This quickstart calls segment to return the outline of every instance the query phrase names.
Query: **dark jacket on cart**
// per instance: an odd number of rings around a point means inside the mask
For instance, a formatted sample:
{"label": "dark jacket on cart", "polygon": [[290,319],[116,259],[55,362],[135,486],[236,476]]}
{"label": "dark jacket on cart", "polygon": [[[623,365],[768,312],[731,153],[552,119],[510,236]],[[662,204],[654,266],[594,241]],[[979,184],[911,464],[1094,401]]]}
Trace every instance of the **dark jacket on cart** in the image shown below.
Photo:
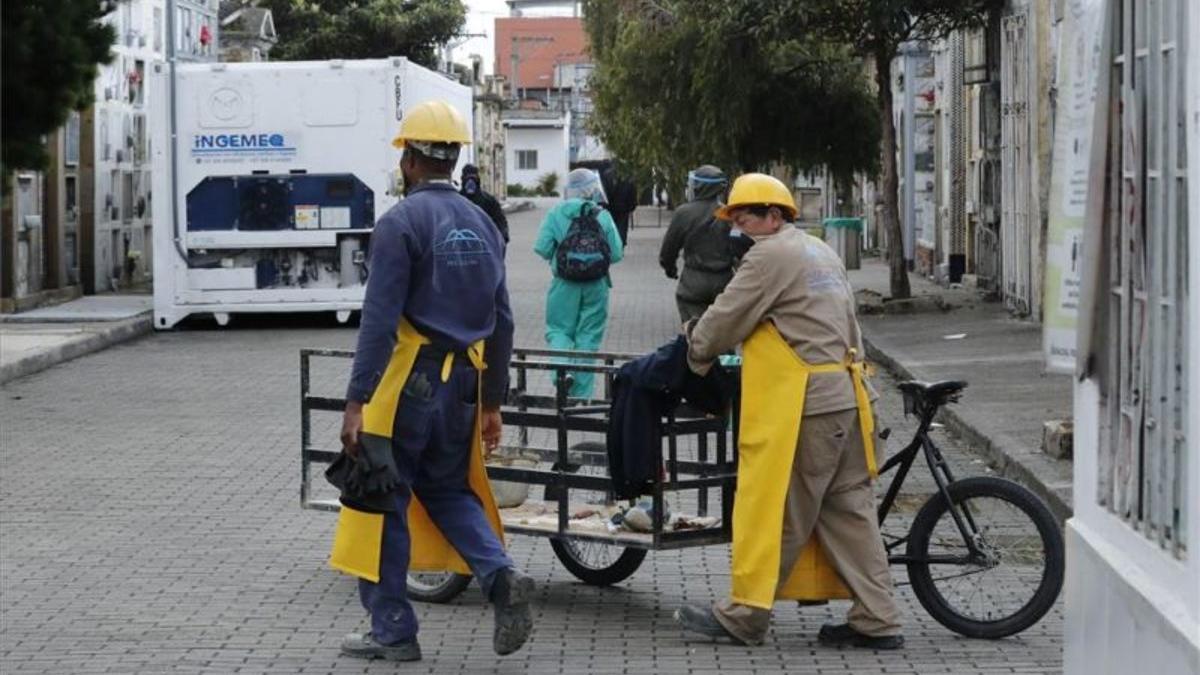
{"label": "dark jacket on cart", "polygon": [[695,375],[687,366],[687,340],[681,335],[654,352],[621,366],[614,379],[612,403],[607,438],[608,461],[614,492],[619,498],[629,498],[646,493],[661,468],[661,442],[663,431],[663,418],[683,400],[705,413],[719,415],[727,411],[735,382],[718,364],[704,376]]}

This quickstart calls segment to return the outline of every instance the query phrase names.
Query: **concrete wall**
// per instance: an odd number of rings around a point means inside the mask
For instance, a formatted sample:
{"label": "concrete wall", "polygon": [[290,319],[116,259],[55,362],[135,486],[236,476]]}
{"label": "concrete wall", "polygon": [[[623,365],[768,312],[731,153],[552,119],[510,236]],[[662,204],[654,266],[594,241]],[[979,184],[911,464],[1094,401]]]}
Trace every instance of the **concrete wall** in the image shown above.
{"label": "concrete wall", "polygon": [[[1098,505],[1097,499],[1100,393],[1095,381],[1085,380],[1076,384],[1075,403],[1074,517],[1067,522],[1067,565],[1064,672],[1073,675],[1144,673],[1156,675],[1200,673],[1200,442],[1200,416],[1190,414],[1186,431],[1188,439],[1185,479],[1189,497],[1182,502],[1187,510],[1185,531],[1188,548],[1178,559]],[[1191,171],[1187,179],[1188,207],[1189,314],[1192,318],[1183,341],[1195,345],[1200,332],[1194,317],[1200,316],[1200,231],[1200,171]],[[1194,163],[1200,145],[1200,49],[1188,53],[1186,94],[1189,106],[1185,132],[1189,159]],[[1190,358],[1187,373],[1189,409],[1196,410],[1197,385],[1200,381],[1200,359]],[[1200,34],[1200,10],[1188,7],[1190,35]]]}
{"label": "concrete wall", "polygon": [[[539,178],[548,173],[558,173],[558,189],[560,193],[568,172],[569,128],[565,126],[558,128],[527,128],[508,126],[506,135],[505,150],[507,160],[506,179],[509,184],[520,184],[530,188],[536,187]],[[517,152],[521,150],[536,150],[538,154],[537,168],[533,170],[518,170]]]}
{"label": "concrete wall", "polygon": [[[1194,542],[1200,541],[1200,508],[1196,499],[1191,499],[1188,537],[1192,545],[1188,557],[1180,561],[1096,503],[1099,432],[1099,390],[1093,381],[1078,384],[1075,399],[1075,516],[1067,522],[1067,573],[1065,596],[1064,672],[1070,675],[1091,675],[1141,673],[1182,675],[1200,673],[1200,562]],[[1188,479],[1193,491],[1200,485],[1200,467],[1194,443]],[[1192,311],[1199,311],[1196,275],[1192,275]],[[1193,415],[1189,433],[1194,439],[1200,428]],[[1197,243],[1192,242],[1192,261],[1200,260]],[[1192,382],[1197,381],[1197,367],[1192,363]]]}

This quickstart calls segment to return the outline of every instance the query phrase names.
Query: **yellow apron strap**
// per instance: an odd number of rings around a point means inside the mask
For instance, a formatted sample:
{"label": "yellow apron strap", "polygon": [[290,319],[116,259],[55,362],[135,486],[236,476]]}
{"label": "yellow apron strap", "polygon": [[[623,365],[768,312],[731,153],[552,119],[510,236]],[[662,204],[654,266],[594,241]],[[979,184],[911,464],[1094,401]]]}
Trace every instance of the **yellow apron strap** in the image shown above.
{"label": "yellow apron strap", "polygon": [[[848,352],[844,363],[810,364],[797,355],[802,369],[808,374],[812,373],[849,371],[855,392],[856,406],[859,416],[860,428],[863,439],[866,463],[869,475],[873,479],[878,476],[878,472],[874,444],[874,432],[875,422],[868,392],[865,385],[865,378],[869,373],[869,367],[866,362],[856,360],[857,349],[851,348]],[[801,399],[801,407],[804,401],[803,395]]]}
{"label": "yellow apron strap", "polygon": [[[484,347],[484,341],[477,341],[469,346],[467,350],[468,357],[472,365],[478,370],[482,370],[486,368],[486,364],[483,359]],[[441,371],[441,380],[443,383],[448,381],[450,376],[454,360],[455,354],[452,352],[446,354]]]}
{"label": "yellow apron strap", "polygon": [[856,361],[857,350],[852,348],[847,355],[848,365],[852,377],[861,431],[863,439],[866,463],[869,475],[873,479],[878,476],[878,472],[874,442],[874,435],[875,422],[868,392],[866,388],[864,379],[867,367],[864,361]]}

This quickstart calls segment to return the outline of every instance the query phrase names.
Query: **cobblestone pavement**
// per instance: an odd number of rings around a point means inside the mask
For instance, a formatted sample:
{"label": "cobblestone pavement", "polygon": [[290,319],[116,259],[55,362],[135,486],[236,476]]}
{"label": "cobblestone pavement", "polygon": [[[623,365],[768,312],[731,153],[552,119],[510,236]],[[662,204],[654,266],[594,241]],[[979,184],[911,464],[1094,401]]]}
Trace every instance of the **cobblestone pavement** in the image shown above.
{"label": "cobblestone pavement", "polygon": [[[729,588],[727,546],[653,553],[632,579],[611,588],[578,584],[555,559],[546,540],[511,537],[513,557],[539,581],[534,638],[522,652],[500,660],[491,652],[491,616],[475,590],[446,605],[419,606],[424,662],[404,665],[362,662],[338,656],[340,635],[367,625],[350,578],[329,571],[325,563],[335,517],[299,508],[298,349],[313,346],[350,347],[355,333],[326,319],[267,320],[242,319],[221,330],[203,322],[94,354],[0,388],[0,533],[0,671],[7,673],[343,673],[430,672],[662,673],[689,672],[898,673],[1041,673],[1061,670],[1061,608],[1020,636],[995,642],[958,638],[928,617],[905,585],[897,591],[905,613],[908,648],[900,653],[841,651],[817,646],[814,635],[823,622],[840,619],[846,604],[801,608],[781,602],[767,645],[751,649],[685,638],[669,615],[683,601],[713,601]],[[670,337],[676,326],[671,287],[656,268],[658,228],[635,228],[627,260],[616,267],[607,349],[643,351]],[[541,346],[542,300],[548,271],[528,253],[539,212],[514,216],[511,287],[519,325],[518,344]],[[987,470],[952,438],[941,438],[959,474],[979,474]],[[881,417],[887,425],[908,430],[889,382],[882,382]],[[913,479],[908,489],[919,495],[929,484]],[[333,419],[317,428],[330,433]]]}

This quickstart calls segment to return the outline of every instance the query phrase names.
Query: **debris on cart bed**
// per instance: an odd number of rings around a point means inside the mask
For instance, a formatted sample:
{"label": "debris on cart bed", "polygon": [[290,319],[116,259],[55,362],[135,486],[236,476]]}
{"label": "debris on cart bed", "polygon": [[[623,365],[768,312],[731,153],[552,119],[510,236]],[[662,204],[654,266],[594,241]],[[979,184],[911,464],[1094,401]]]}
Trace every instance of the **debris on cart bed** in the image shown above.
{"label": "debris on cart bed", "polygon": [[[580,504],[569,504],[568,511],[568,530],[576,533],[594,535],[617,534],[651,534],[653,521],[642,504],[631,508],[613,504]],[[558,531],[558,502],[528,501],[516,507],[501,509],[501,517],[507,529],[514,526],[550,532]],[[719,525],[720,518],[673,513],[668,510],[664,531],[670,531],[711,528]],[[639,517],[629,518],[630,513],[636,513]]]}

